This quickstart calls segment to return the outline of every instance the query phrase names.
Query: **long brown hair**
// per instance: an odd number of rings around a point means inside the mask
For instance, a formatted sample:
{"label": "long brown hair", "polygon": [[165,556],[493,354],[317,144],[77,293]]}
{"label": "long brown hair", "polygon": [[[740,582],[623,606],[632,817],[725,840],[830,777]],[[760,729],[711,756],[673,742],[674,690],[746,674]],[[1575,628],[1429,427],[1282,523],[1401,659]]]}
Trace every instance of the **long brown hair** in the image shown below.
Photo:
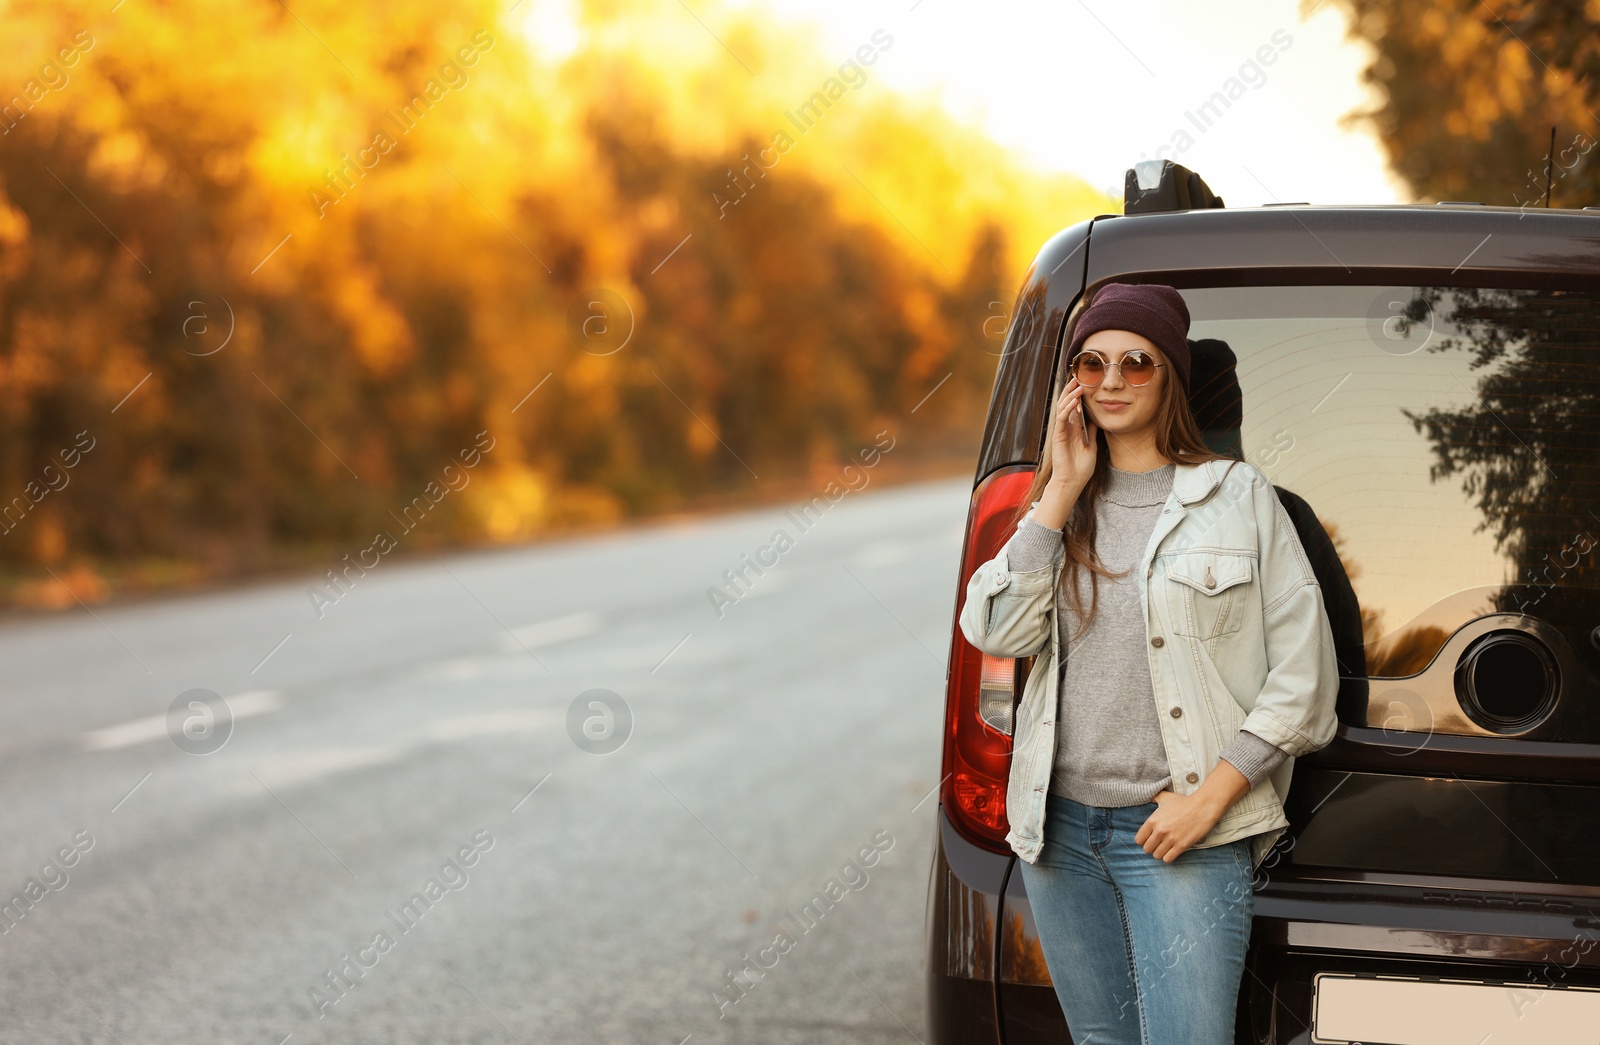
{"label": "long brown hair", "polygon": [[[1061,529],[1066,556],[1060,582],[1082,626],[1067,641],[1075,641],[1091,624],[1098,602],[1098,575],[1113,579],[1125,577],[1137,564],[1118,574],[1105,567],[1095,552],[1097,524],[1095,507],[1109,478],[1110,456],[1105,430],[1096,426],[1097,455],[1095,469]],[[1169,365],[1154,423],[1156,452],[1179,465],[1196,465],[1211,460],[1235,460],[1208,448],[1195,421],[1183,384]],[[1068,375],[1063,366],[1059,385],[1051,396],[1046,413],[1046,437],[1027,496],[1017,510],[1016,522],[1020,522],[1035,501],[1041,498],[1053,470],[1053,454],[1049,432],[1057,402]],[[1091,576],[1091,601],[1087,612],[1083,610],[1077,587],[1077,570],[1087,567]],[[1156,348],[1162,362],[1168,361],[1166,355]]]}

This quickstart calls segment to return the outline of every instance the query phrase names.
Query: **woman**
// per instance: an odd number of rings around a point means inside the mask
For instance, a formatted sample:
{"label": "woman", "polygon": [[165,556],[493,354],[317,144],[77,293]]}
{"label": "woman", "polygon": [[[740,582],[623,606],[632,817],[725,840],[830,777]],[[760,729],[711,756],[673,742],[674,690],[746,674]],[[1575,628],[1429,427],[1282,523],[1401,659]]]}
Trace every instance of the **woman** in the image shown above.
{"label": "woman", "polygon": [[1042,948],[1074,1040],[1095,1045],[1229,1045],[1253,913],[1252,877],[1261,857],[1287,824],[1281,809],[1293,758],[1326,745],[1333,737],[1338,680],[1327,617],[1306,555],[1268,480],[1248,464],[1207,450],[1189,410],[1188,310],[1176,289],[1158,285],[1106,284],[1077,318],[1067,355],[1070,378],[1056,402],[1024,516],[1003,550],[973,573],[959,622],[975,647],[997,656],[1040,655],[1018,714],[1006,811]]}

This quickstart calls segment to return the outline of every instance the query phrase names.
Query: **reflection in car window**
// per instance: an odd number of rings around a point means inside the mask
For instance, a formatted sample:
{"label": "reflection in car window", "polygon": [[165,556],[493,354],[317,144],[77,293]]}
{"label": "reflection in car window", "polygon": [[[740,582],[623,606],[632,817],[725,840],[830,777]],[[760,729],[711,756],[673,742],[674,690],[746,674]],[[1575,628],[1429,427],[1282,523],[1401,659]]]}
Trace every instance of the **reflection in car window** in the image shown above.
{"label": "reflection in car window", "polygon": [[1185,288],[1194,339],[1219,338],[1234,349],[1242,401],[1241,452],[1279,487],[1305,498],[1334,541],[1360,603],[1371,676],[1408,675],[1425,665],[1452,630],[1485,613],[1528,613],[1561,628],[1579,649],[1590,645],[1578,602],[1594,603],[1592,553],[1599,531],[1595,448],[1600,445],[1600,313],[1594,293],[1575,290],[1364,286]]}

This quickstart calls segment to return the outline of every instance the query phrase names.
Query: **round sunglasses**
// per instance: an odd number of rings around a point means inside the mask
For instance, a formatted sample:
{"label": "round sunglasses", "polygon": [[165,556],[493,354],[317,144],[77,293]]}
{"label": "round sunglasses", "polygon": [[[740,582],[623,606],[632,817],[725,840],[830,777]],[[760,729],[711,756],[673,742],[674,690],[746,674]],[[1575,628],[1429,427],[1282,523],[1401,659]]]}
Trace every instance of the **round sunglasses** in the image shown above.
{"label": "round sunglasses", "polygon": [[1103,380],[1108,367],[1117,366],[1125,382],[1134,386],[1146,385],[1152,379],[1156,368],[1167,365],[1156,363],[1153,356],[1139,348],[1125,352],[1120,361],[1109,363],[1098,353],[1092,350],[1081,351],[1072,361],[1070,372],[1082,386],[1097,387]]}

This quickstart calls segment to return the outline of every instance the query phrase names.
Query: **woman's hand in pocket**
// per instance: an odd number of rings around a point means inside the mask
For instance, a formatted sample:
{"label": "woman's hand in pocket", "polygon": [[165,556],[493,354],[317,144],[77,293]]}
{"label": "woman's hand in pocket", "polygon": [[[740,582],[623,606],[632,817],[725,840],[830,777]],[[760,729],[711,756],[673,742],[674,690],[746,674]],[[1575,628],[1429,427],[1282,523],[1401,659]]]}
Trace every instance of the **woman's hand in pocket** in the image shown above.
{"label": "woman's hand in pocket", "polygon": [[1152,799],[1158,807],[1141,826],[1135,836],[1135,841],[1152,856],[1169,863],[1206,836],[1220,819],[1222,812],[1210,798],[1198,792],[1187,795],[1164,789]]}

